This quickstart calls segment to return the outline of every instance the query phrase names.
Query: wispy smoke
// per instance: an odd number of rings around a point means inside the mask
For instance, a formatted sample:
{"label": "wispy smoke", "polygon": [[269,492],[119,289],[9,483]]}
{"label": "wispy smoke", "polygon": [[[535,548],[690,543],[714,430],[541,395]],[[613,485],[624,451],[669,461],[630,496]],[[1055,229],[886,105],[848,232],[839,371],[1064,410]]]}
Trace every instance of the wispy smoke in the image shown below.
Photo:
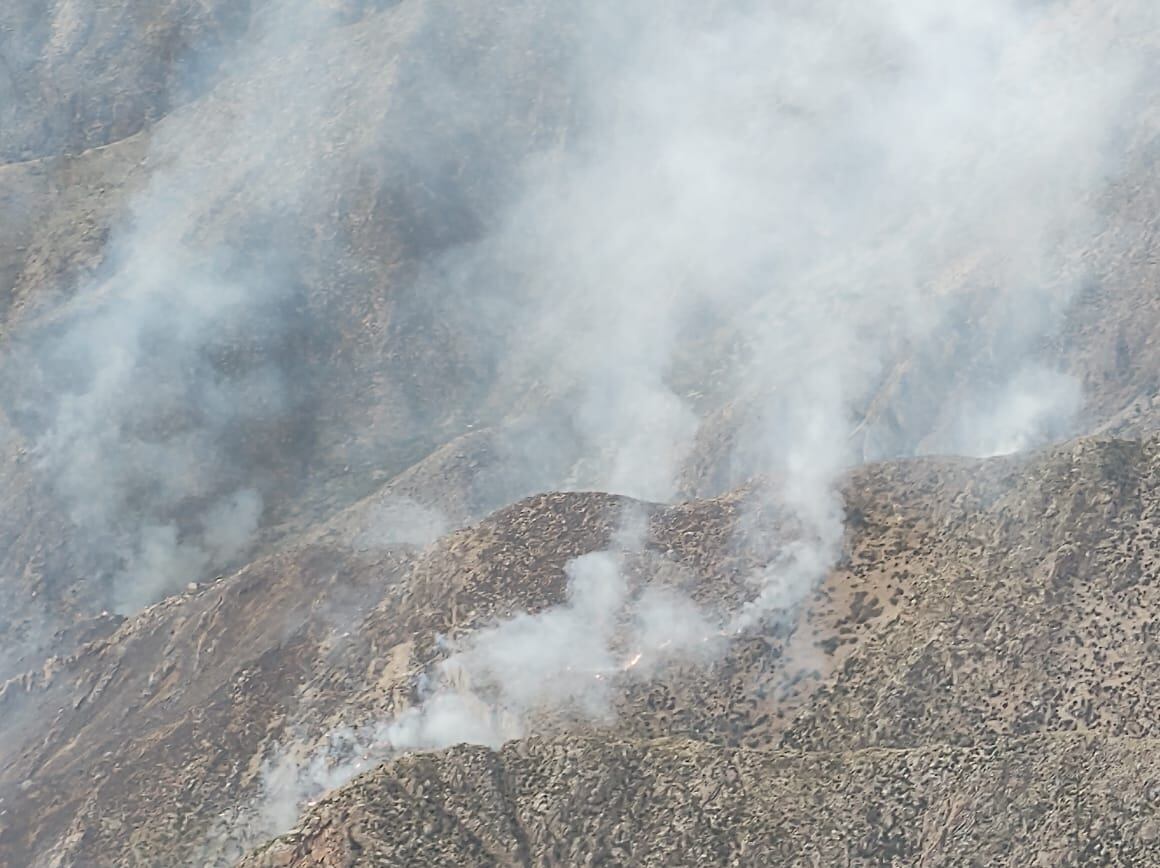
{"label": "wispy smoke", "polygon": [[[514,380],[534,380],[562,396],[581,438],[573,484],[655,499],[673,496],[678,471],[695,447],[699,415],[732,406],[743,420],[729,463],[731,478],[769,477],[768,500],[796,515],[799,533],[743,622],[760,617],[761,601],[798,597],[828,569],[841,538],[841,508],[834,488],[841,472],[857,460],[923,451],[929,443],[980,454],[1031,445],[1062,430],[1079,402],[1057,373],[1011,381],[1010,371],[1037,370],[1029,357],[1055,324],[1084,273],[1075,257],[1099,220],[1091,200],[1109,174],[1115,132],[1131,90],[1137,57],[1110,53],[1069,6],[1022,5],[1008,0],[928,6],[906,0],[879,0],[869,4],[656,4],[639,16],[598,6],[587,25],[606,48],[586,58],[583,93],[596,105],[575,146],[531,166],[523,195],[468,263],[485,287],[498,261],[523,293],[510,369]],[[1054,377],[1043,407],[1025,399]]]}
{"label": "wispy smoke", "polygon": [[[486,286],[494,273],[524,275],[509,377],[533,379],[562,396],[581,439],[573,482],[653,499],[671,497],[681,463],[695,446],[695,402],[740,407],[744,421],[731,460],[735,476],[771,479],[762,502],[794,517],[792,534],[778,540],[756,517],[744,525],[748,541],[774,552],[747,606],[718,627],[686,600],[659,598],[637,614],[612,554],[594,554],[571,564],[568,602],[464,637],[441,673],[447,684],[375,737],[394,749],[439,747],[454,739],[494,743],[523,731],[519,723],[541,707],[596,720],[610,707],[608,692],[626,663],[665,644],[653,631],[672,620],[696,625],[670,646],[687,648],[706,637],[749,630],[793,606],[827,574],[839,552],[843,529],[837,479],[874,437],[904,455],[949,426],[954,449],[982,454],[1025,448],[1062,430],[1080,400],[1070,380],[1028,360],[1083,276],[1070,259],[1099,219],[1089,203],[1108,173],[1110,139],[1132,85],[1132,57],[1109,59],[1067,7],[1034,7],[1003,1],[926,5],[899,0],[865,4],[719,4],[710,11],[668,3],[639,16],[597,8],[590,23],[611,48],[586,67],[585,93],[598,105],[575,146],[530,168],[525,191],[500,227],[459,264]],[[697,395],[681,393],[672,374],[696,352]],[[883,395],[897,407],[887,441],[872,410]],[[462,686],[491,688],[490,703],[465,702]],[[921,363],[947,344],[955,357],[943,365]],[[908,395],[889,387],[906,370]]]}
{"label": "wispy smoke", "polygon": [[400,544],[423,545],[430,544],[447,532],[449,525],[447,519],[437,511],[404,497],[388,497],[371,504],[360,517],[365,527],[356,537],[355,544],[369,549],[389,547]]}
{"label": "wispy smoke", "polygon": [[[143,187],[112,232],[98,278],[60,292],[71,299],[21,324],[8,349],[17,376],[5,385],[10,415],[34,449],[38,465],[77,530],[69,539],[88,585],[103,588],[101,604],[132,611],[243,555],[260,524],[276,524],[311,495],[332,509],[373,490],[368,469],[397,473],[458,433],[487,393],[486,362],[499,353],[492,345],[469,353],[456,324],[474,319],[474,309],[440,299],[438,255],[476,235],[520,155],[537,145],[517,123],[539,112],[529,99],[545,97],[549,76],[514,87],[502,56],[471,52],[472,40],[538,45],[544,10],[516,5],[506,10],[463,10],[450,4],[335,4],[305,0],[272,0],[254,5],[248,31],[238,50],[195,69],[203,96],[148,129],[148,158],[134,184]],[[230,546],[212,537],[220,515],[241,498],[248,506],[237,514]],[[328,481],[346,476],[339,497],[320,491]],[[475,299],[480,309],[503,302],[483,292]]]}
{"label": "wispy smoke", "polygon": [[630,512],[612,549],[580,556],[567,564],[568,585],[565,602],[535,614],[520,614],[446,643],[446,657],[417,684],[420,702],[391,719],[331,731],[319,743],[297,742],[265,759],[258,798],[215,835],[219,838],[244,836],[252,843],[289,828],[304,805],[363,771],[401,752],[439,749],[464,742],[495,747],[526,734],[538,717],[592,724],[612,723],[614,706],[628,685],[649,679],[673,664],[703,663],[718,658],[729,637],[721,621],[674,588],[641,585],[629,578],[625,559],[641,547],[643,527]]}
{"label": "wispy smoke", "polygon": [[[19,416],[34,436],[34,455],[78,530],[71,544],[88,552],[87,565],[107,588],[105,604],[129,613],[232,562],[248,550],[266,507],[259,486],[271,476],[268,444],[293,418],[301,387],[292,353],[301,351],[294,311],[296,289],[286,255],[256,238],[243,259],[236,247],[204,237],[206,211],[222,200],[287,131],[270,111],[271,92],[243,94],[234,123],[226,122],[211,147],[193,119],[179,113],[153,131],[148,185],[132,202],[130,219],[116,231],[107,251],[108,267],[99,283],[78,289],[74,301],[18,338],[17,351],[27,365],[30,382],[19,387]],[[232,59],[231,72],[241,76],[288,46],[301,22],[273,20],[257,26],[250,47]],[[274,188],[279,205],[296,202],[296,186],[285,180]],[[306,14],[314,4],[292,4],[283,11]]]}
{"label": "wispy smoke", "polygon": [[[245,550],[206,539],[206,518],[242,496],[275,509],[307,460],[336,443],[312,445],[323,398],[311,395],[320,372],[308,359],[324,340],[333,308],[307,310],[296,241],[309,239],[284,216],[318,212],[325,183],[351,165],[373,167],[390,185],[408,172],[454,184],[442,167],[458,162],[462,196],[436,191],[441,218],[396,201],[437,242],[393,290],[407,316],[440,320],[464,355],[448,379],[476,377],[481,412],[503,437],[512,415],[562,418],[568,436],[505,455],[504,485],[518,492],[521,463],[530,484],[601,488],[659,501],[672,496],[704,415],[734,405],[745,419],[729,475],[782,478],[793,507],[833,523],[832,481],[844,466],[868,454],[904,454],[928,443],[982,451],[1006,447],[962,432],[987,425],[1003,369],[1020,370],[1083,274],[1069,257],[1096,217],[1089,203],[1107,171],[1108,143],[1130,88],[1134,57],[1109,55],[1069,9],[995,0],[928,7],[906,0],[816,5],[654,3],[639,7],[516,3],[504,14],[469,13],[447,6],[383,11],[398,36],[382,87],[355,62],[316,69],[317,57],[348,53],[372,62],[367,38],[325,3],[284,0],[261,7],[243,51],[217,66],[222,89],[208,93],[197,112],[175,114],[152,133],[150,182],[110,247],[108,274],[38,332],[25,428],[42,428],[37,453],[82,533],[94,539],[118,606],[130,609]],[[552,86],[571,112],[540,113],[560,134],[526,131],[515,182],[496,157],[519,133],[483,134],[487,117],[524,117],[535,90],[503,86],[506,67],[486,68],[493,80],[465,81],[432,48],[457,28],[494,40],[527,38],[559,22]],[[434,415],[388,385],[390,425],[360,408],[348,424],[386,427],[400,443],[433,437]],[[964,318],[964,300],[985,293],[1003,300],[990,309],[1021,312],[1016,324]],[[1016,444],[1053,433],[1073,403],[1061,394],[1046,422],[1036,410]],[[359,127],[359,110],[397,102],[382,128]],[[874,399],[894,412],[885,429],[877,416],[849,435]],[[932,348],[948,342],[962,363],[930,364]],[[477,190],[488,170],[508,186],[484,198]],[[909,360],[907,394],[883,388]],[[468,210],[487,201],[504,204],[484,221]],[[218,220],[244,192],[243,219]],[[438,221],[475,227],[445,235]],[[831,548],[835,530],[813,530]],[[237,527],[257,525],[249,508]]]}
{"label": "wispy smoke", "polygon": [[[396,4],[379,13],[392,29],[348,32],[322,2],[268,3],[245,50],[222,70],[238,86],[210,94],[201,114],[172,118],[155,131],[150,184],[112,247],[108,276],[37,331],[26,428],[37,431],[40,465],[103,560],[117,605],[129,610],[243,554],[286,481],[304,482],[311,459],[335,460],[348,449],[314,431],[324,407],[349,412],[337,427],[383,430],[362,453],[414,443],[415,457],[478,414],[500,441],[504,492],[525,481],[669,500],[691,459],[726,468],[721,478],[768,480],[736,543],[769,552],[747,607],[718,619],[674,592],[636,587],[622,569],[628,544],[572,562],[565,603],[459,637],[416,709],[341,739],[340,755],[504,740],[545,711],[602,720],[618,683],[781,616],[827,575],[842,542],[841,473],[855,461],[938,448],[987,454],[1024,448],[1066,430],[1081,394],[1034,355],[1084,276],[1078,252],[1100,219],[1092,203],[1114,163],[1114,141],[1140,58],[1109,45],[1079,4],[1020,3],[1016,0],[753,2],[511,0],[490,12],[466,3]],[[324,197],[320,178],[348,163],[367,169],[388,192],[366,207],[380,217],[360,255],[403,263],[382,279],[398,308],[376,320],[374,298],[344,314],[343,325],[405,321],[424,336],[447,331],[439,353],[412,359],[406,376],[427,389],[371,377],[342,404],[311,394],[326,333],[347,303],[308,298],[298,246],[326,245],[327,232],[285,217],[308,212],[324,224],[350,203]],[[397,500],[364,542],[429,541],[444,525],[428,508]],[[697,455],[705,419],[733,418],[728,454]],[[295,789],[297,779],[276,762],[267,775],[272,790]],[[762,520],[766,509],[791,517],[780,537]],[[385,327],[340,347],[401,337]],[[329,761],[305,773],[320,784],[335,781]],[[253,212],[247,220],[211,220],[234,209]],[[520,68],[525,47],[544,68]],[[346,388],[339,365],[324,385]]]}
{"label": "wispy smoke", "polygon": [[959,425],[953,450],[967,455],[988,456],[1012,454],[1068,433],[1071,421],[1082,407],[1082,390],[1076,378],[1036,365],[1030,365],[1017,372],[1005,385],[977,400],[969,401]]}

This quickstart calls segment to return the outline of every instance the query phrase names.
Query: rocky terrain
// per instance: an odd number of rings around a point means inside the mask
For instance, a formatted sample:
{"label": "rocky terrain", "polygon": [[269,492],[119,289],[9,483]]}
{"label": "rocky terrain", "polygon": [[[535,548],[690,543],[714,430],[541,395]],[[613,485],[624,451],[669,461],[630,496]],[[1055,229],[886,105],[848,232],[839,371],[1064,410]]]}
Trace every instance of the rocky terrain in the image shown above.
{"label": "rocky terrain", "polygon": [[[600,751],[639,750],[642,764],[673,762],[674,786],[695,787],[684,776],[694,757],[725,750],[714,762],[766,764],[800,787],[807,816],[835,801],[859,817],[857,828],[821,813],[843,833],[818,837],[818,859],[870,858],[870,841],[895,835],[898,858],[932,849],[930,858],[953,862],[967,839],[944,838],[939,812],[975,812],[973,799],[1001,798],[995,775],[1014,775],[1019,810],[992,812],[976,833],[993,848],[1019,834],[1024,853],[1054,862],[1053,852],[1075,854],[1081,832],[1060,816],[1060,802],[1108,823],[1124,865],[1156,850],[1156,722],[1157,584],[1154,573],[1160,441],[1071,444],[1027,459],[979,462],[932,460],[870,467],[851,478],[846,501],[858,517],[845,560],[787,626],[747,636],[710,665],[674,663],[626,685],[614,718],[571,743],[566,720],[543,723],[558,742],[533,742],[538,764],[511,774],[532,791],[586,794],[582,805],[558,804],[573,823],[614,821],[598,794],[646,781]],[[356,514],[344,516],[309,541],[216,584],[157,605],[106,638],[7,687],[4,698],[7,739],[23,738],[4,771],[18,797],[6,799],[4,842],[18,864],[48,853],[63,864],[85,864],[124,847],[140,864],[163,864],[191,851],[217,859],[248,826],[213,826],[236,805],[263,798],[260,758],[302,732],[397,717],[415,702],[415,679],[441,655],[435,636],[462,633],[522,609],[537,612],[562,600],[567,561],[607,546],[625,502],[602,495],[556,494],[524,501],[421,552],[405,548],[358,551]],[[642,578],[682,584],[703,604],[723,604],[745,593],[746,553],[729,545],[743,494],[671,508],[650,506]],[[458,815],[406,775],[445,773],[407,763],[391,765],[317,808],[298,847],[311,858],[341,858],[348,804],[360,805],[367,822],[442,828]],[[503,788],[471,796],[459,810],[510,818],[536,843],[529,860],[574,860],[544,848],[555,836],[583,849],[584,840],[543,826]],[[473,832],[472,844],[419,836],[437,850],[384,850],[388,864],[439,864],[450,857],[518,863],[498,837],[484,847]],[[640,860],[663,863],[674,802],[631,833],[593,832],[607,846],[628,834]],[[722,820],[720,852],[761,861],[800,847],[767,827],[761,845]],[[564,756],[593,756],[585,775],[606,777],[600,788],[572,778],[550,759],[557,743]],[[1099,809],[1078,794],[1084,787],[1122,799],[1123,808]],[[897,803],[878,789],[877,769],[900,787]],[[449,772],[452,784],[474,794],[475,779]],[[823,764],[807,786],[792,770]],[[475,754],[489,781],[505,774]],[[690,821],[701,816],[700,801],[683,803]],[[761,799],[790,798],[771,788]]]}
{"label": "rocky terrain", "polygon": [[[995,742],[965,749],[944,745],[901,752],[877,749],[838,753],[712,749],[695,741],[624,742],[578,738],[565,741],[530,740],[511,744],[498,753],[464,747],[440,755],[411,757],[364,775],[310,815],[298,831],[247,858],[245,866],[384,864],[428,865],[611,864],[656,865],[831,864],[1149,864],[1155,856],[1155,805],[1136,784],[1141,774],[1156,774],[1155,742],[1136,740],[1107,742],[1082,735]],[[622,772],[617,787],[608,785],[607,768]]]}
{"label": "rocky terrain", "polygon": [[854,5],[645,3],[636,15],[605,3],[280,0],[244,2],[17,1],[0,14],[0,863],[14,865],[1160,865],[1160,298],[1157,294],[1156,12],[1144,3],[973,4],[933,18],[901,0]]}

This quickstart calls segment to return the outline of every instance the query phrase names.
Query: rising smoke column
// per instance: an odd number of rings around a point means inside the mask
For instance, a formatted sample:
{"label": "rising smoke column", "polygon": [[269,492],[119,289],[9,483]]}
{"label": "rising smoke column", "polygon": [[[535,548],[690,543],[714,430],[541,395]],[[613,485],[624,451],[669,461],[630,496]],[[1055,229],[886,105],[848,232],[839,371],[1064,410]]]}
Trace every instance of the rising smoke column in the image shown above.
{"label": "rising smoke column", "polygon": [[[843,533],[836,484],[844,469],[861,459],[933,450],[988,455],[1062,432],[1080,400],[1077,384],[1031,359],[1036,343],[1053,329],[1084,274],[1076,259],[1099,223],[1092,201],[1112,170],[1116,128],[1125,115],[1139,58],[1111,50],[1074,6],[1033,6],[1007,0],[930,6],[910,0],[878,0],[868,4],[646,4],[630,12],[595,3],[589,13],[590,51],[583,56],[581,94],[594,107],[573,146],[529,166],[523,192],[498,232],[482,240],[463,268],[485,287],[499,262],[521,304],[508,367],[512,378],[548,382],[583,441],[572,484],[661,501],[674,495],[680,470],[695,446],[700,413],[735,410],[738,445],[719,460],[734,482],[764,476],[768,503],[795,515],[800,532],[741,623],[798,597],[827,571]],[[898,422],[870,411],[879,396],[907,411]],[[943,364],[922,363],[950,340],[957,353]],[[778,549],[792,541],[757,539],[748,542]]]}
{"label": "rising smoke column", "polygon": [[[1091,227],[1090,194],[1105,176],[1105,142],[1128,92],[1132,57],[1110,67],[1069,6],[1044,8],[997,0],[930,6],[909,0],[819,4],[653,2],[633,5],[596,2],[566,16],[582,32],[573,81],[581,123],[565,142],[544,143],[492,224],[423,271],[425,292],[444,293],[463,321],[487,326],[476,338],[495,353],[499,378],[521,399],[534,379],[576,433],[579,446],[555,444],[573,468],[566,482],[661,500],[672,497],[703,413],[733,406],[746,421],[729,459],[735,477],[768,477],[765,500],[797,518],[794,538],[772,539],[756,518],[747,531],[777,556],[756,580],[752,604],[721,629],[744,632],[793,604],[829,570],[842,535],[838,477],[860,454],[850,435],[896,357],[957,327],[955,297],[977,288],[945,277],[961,260],[981,259],[970,273],[1020,315],[1020,328],[996,346],[1012,379],[979,382],[976,412],[940,407],[933,413],[955,419],[963,452],[1024,446],[1077,402],[1074,389],[1050,389],[1048,407],[1025,405],[1026,389],[1039,390],[1022,357],[1065,302],[1076,280],[1056,280],[1058,252],[1079,246]],[[117,604],[130,611],[241,552],[269,503],[222,458],[220,444],[251,412],[263,419],[291,406],[299,385],[278,360],[262,360],[240,377],[220,378],[217,334],[240,324],[254,327],[280,311],[295,282],[237,272],[229,248],[191,246],[205,211],[236,187],[257,187],[262,209],[296,214],[310,190],[299,172],[320,154],[294,152],[303,130],[331,122],[330,104],[357,97],[356,74],[315,70],[294,45],[312,26],[333,27],[317,3],[268,6],[265,30],[234,69],[269,86],[221,108],[227,144],[210,159],[186,142],[192,131],[178,119],[159,130],[158,170],[118,243],[116,272],[46,351],[81,382],[60,390],[37,454],[78,523],[108,547]],[[447,683],[472,670],[522,711],[555,668],[528,673],[523,641],[580,619],[600,635],[606,611],[628,609],[608,554],[573,565],[573,595],[561,610],[521,618],[465,639]],[[466,108],[436,72],[417,65],[406,87],[429,96],[424,117],[447,118]],[[418,134],[389,153],[404,166],[435,164],[446,155]],[[640,652],[596,642],[597,668],[615,670]],[[956,384],[952,371],[920,371],[929,391]],[[692,369],[701,404],[675,383],[675,368]],[[511,5],[564,17],[563,2]],[[895,449],[910,449],[928,430],[904,430]],[[422,745],[437,746],[457,730],[441,725]],[[456,693],[435,686],[427,715]],[[434,15],[469,16],[450,4],[431,7]],[[493,738],[495,729],[477,728],[471,738]]]}
{"label": "rising smoke column", "polygon": [[[525,355],[576,397],[572,412],[588,443],[589,485],[640,497],[668,497],[697,428],[692,406],[670,378],[687,345],[705,346],[704,321],[739,337],[744,357],[721,381],[699,384],[722,404],[740,407],[744,423],[731,460],[735,476],[771,479],[760,500],[794,517],[795,535],[773,540],[755,517],[743,542],[775,553],[748,606],[731,620],[727,632],[743,632],[792,607],[827,574],[839,552],[843,529],[838,480],[859,457],[860,413],[900,353],[962,330],[960,302],[977,292],[999,298],[998,338],[976,330],[1000,375],[973,384],[974,406],[934,406],[933,415],[954,421],[956,451],[984,454],[1027,447],[1078,407],[1078,388],[1062,374],[1035,367],[1027,355],[1054,325],[1083,276],[1071,260],[1098,224],[1091,200],[1109,176],[1114,135],[1131,93],[1136,57],[1109,54],[1070,8],[1033,8],[1006,1],[928,5],[900,0],[865,4],[719,4],[711,10],[659,5],[637,19],[602,8],[593,26],[612,48],[590,63],[589,91],[603,98],[576,151],[535,169],[503,232],[481,244],[488,260],[516,261],[533,279],[527,295]],[[960,371],[935,368],[915,372],[927,389],[954,394]],[[977,262],[970,280],[955,283],[957,262]],[[902,433],[914,449],[931,428]]]}
{"label": "rising smoke column", "polygon": [[[1120,110],[1133,60],[1079,62],[1096,51],[1068,9],[1033,9],[1005,0],[927,8],[904,0],[822,6],[666,3],[584,5],[513,3],[504,15],[511,28],[554,17],[570,35],[558,58],[577,120],[563,140],[545,136],[484,233],[423,264],[414,292],[436,297],[498,373],[497,400],[533,405],[544,398],[575,440],[521,438],[503,456],[515,478],[533,451],[543,467],[572,466],[555,480],[527,471],[533,486],[594,487],[662,501],[673,496],[703,415],[733,404],[746,419],[729,476],[803,474],[792,506],[834,519],[834,505],[805,504],[802,494],[861,456],[843,440],[899,351],[940,338],[957,316],[953,289],[937,288],[945,268],[984,250],[982,276],[1023,325],[1004,341],[994,375],[971,385],[970,407],[932,409],[922,429],[898,433],[885,452],[907,452],[935,426],[951,432],[927,446],[987,454],[1056,430],[1077,401],[1075,389],[1060,384],[1032,407],[1018,393],[1038,376],[1019,359],[1060,311],[1077,279],[1053,280],[1054,260],[1091,226],[1090,193],[1104,175],[1104,142]],[[129,611],[238,556],[272,503],[246,469],[252,456],[222,449],[244,431],[270,432],[303,421],[309,368],[299,336],[319,326],[301,318],[294,251],[252,231],[240,250],[240,239],[199,239],[208,213],[246,189],[254,222],[307,210],[316,181],[307,168],[328,165],[349,141],[348,162],[375,157],[420,172],[461,158],[464,129],[501,108],[502,87],[485,91],[482,105],[468,105],[436,62],[411,63],[403,92],[420,107],[385,131],[335,123],[332,105],[379,98],[354,67],[314,68],[312,50],[347,33],[324,3],[284,0],[264,6],[244,50],[222,66],[223,81],[250,82],[235,98],[209,93],[218,127],[202,132],[178,112],[154,131],[150,183],[110,247],[111,277],[87,291],[38,353],[50,373],[36,448],[41,465],[112,577],[115,605]],[[398,49],[421,53],[440,19],[477,27],[476,14],[437,4],[385,13],[415,38]],[[270,338],[254,364],[222,376],[237,346],[219,338],[266,329]],[[923,393],[937,394],[959,374],[955,369],[918,371]],[[333,140],[306,138],[302,131],[334,127]],[[239,529],[218,540],[223,514]],[[453,129],[425,136],[423,124]]]}

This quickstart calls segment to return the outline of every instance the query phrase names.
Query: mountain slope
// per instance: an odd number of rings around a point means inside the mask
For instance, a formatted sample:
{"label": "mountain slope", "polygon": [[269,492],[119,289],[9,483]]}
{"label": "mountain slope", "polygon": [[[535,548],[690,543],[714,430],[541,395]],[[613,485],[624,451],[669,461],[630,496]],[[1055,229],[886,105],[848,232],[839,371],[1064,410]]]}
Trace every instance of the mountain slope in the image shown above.
{"label": "mountain slope", "polygon": [[251,856],[250,864],[432,863],[687,862],[1159,864],[1154,750],[1159,728],[1160,306],[1157,302],[1157,8],[1141,0],[959,3],[934,11],[903,0],[801,4],[509,0],[483,5],[434,0],[12,1],[0,13],[0,863],[18,865],[229,864],[304,818],[300,830]]}
{"label": "mountain slope", "polygon": [[[437,636],[461,637],[522,610],[537,612],[563,602],[568,561],[608,546],[628,506],[645,512],[648,528],[643,554],[625,564],[632,581],[683,587],[703,606],[734,605],[752,592],[745,579],[763,559],[737,532],[749,494],[666,508],[593,494],[556,494],[521,502],[420,552],[359,546],[357,509],[318,533],[314,540],[125,621],[116,634],[4,690],[4,846],[11,860],[33,864],[89,862],[129,842],[145,862],[168,862],[198,846],[216,854],[254,840],[262,824],[240,819],[232,832],[215,831],[216,818],[273,797],[261,765],[297,742],[307,747],[334,728],[397,719],[422,699],[415,684],[449,654]],[[642,741],[674,736],[716,746],[787,747],[830,755],[874,749],[919,750],[945,744],[985,746],[999,739],[1091,735],[1129,746],[1156,738],[1156,583],[1152,566],[1160,440],[1143,444],[1086,440],[1021,459],[929,460],[871,466],[855,473],[845,487],[850,527],[843,564],[800,608],[787,629],[774,624],[730,645],[718,660],[673,662],[639,680],[626,673],[611,694],[615,716],[609,736]],[[579,722],[538,710],[536,725],[544,732],[572,730]]]}
{"label": "mountain slope", "polygon": [[971,747],[932,746],[901,751],[871,749],[834,754],[720,749],[678,740],[627,743],[596,738],[533,739],[508,745],[498,752],[464,746],[433,756],[407,757],[371,771],[311,810],[295,833],[269,844],[240,863],[248,868],[395,865],[754,865],[1153,865],[1160,854],[1156,812],[1157,761],[1155,740],[1112,740],[1079,736],[1042,736]]}

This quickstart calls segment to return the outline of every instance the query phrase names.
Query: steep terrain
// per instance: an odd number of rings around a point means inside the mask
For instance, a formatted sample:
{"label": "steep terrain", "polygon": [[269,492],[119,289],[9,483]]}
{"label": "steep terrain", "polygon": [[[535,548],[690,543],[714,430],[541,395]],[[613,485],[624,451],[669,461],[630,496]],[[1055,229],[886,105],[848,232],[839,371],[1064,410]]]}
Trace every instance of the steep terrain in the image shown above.
{"label": "steep terrain", "polygon": [[[862,6],[655,3],[630,16],[618,3],[271,0],[248,2],[15,1],[0,13],[0,863],[15,865],[871,864],[1160,865],[1160,302],[1157,295],[1157,12],[1145,3],[974,4],[933,20],[900,0]],[[610,599],[582,600],[586,568],[616,575]],[[782,50],[803,75],[760,74]],[[761,599],[762,616],[730,628]]]}
{"label": "steep terrain", "polygon": [[434,757],[409,757],[369,773],[317,807],[293,835],[263,848],[242,863],[247,866],[619,864],[664,866],[801,864],[1012,865],[1152,864],[1156,857],[1155,741],[1055,736],[997,742],[975,747],[933,746],[903,752],[875,749],[835,754],[782,751],[713,750],[695,742],[676,740],[625,743],[609,739],[531,740],[510,745],[498,753],[462,747]]}
{"label": "steep terrain", "polygon": [[[1006,751],[1025,758],[1028,786],[1085,787],[1095,767],[1079,763],[1062,778],[1043,769],[1074,760],[1071,744],[1105,744],[1142,759],[1100,780],[1143,814],[1155,806],[1156,769],[1146,759],[1157,736],[1157,585],[1155,568],[1160,440],[1141,445],[1112,441],[1069,445],[1028,459],[979,462],[931,460],[866,468],[845,489],[853,521],[844,564],[810,597],[789,627],[757,632],[708,665],[677,662],[639,680],[627,672],[616,692],[615,717],[597,731],[641,746],[669,738],[648,761],[729,747],[756,764],[833,762],[804,793],[845,792],[842,763],[902,777],[906,799],[948,812],[968,798],[906,777],[910,763],[942,762],[978,778],[972,798],[980,798]],[[151,609],[105,639],[5,689],[5,743],[10,745],[6,784],[3,843],[17,864],[84,864],[125,847],[141,864],[165,864],[190,851],[217,857],[253,840],[245,817],[230,828],[231,808],[264,798],[261,761],[298,737],[398,716],[417,701],[416,679],[446,653],[434,639],[462,634],[519,610],[539,611],[562,600],[566,562],[607,545],[627,502],[606,496],[560,494],[524,501],[419,553],[400,548],[359,552],[350,532],[359,525],[357,509],[297,549]],[[681,584],[707,606],[742,596],[754,556],[732,544],[743,495],[671,508],[642,505],[650,517],[641,580]],[[1065,820],[1036,819],[1026,853],[1073,847]],[[883,836],[898,819],[872,801],[849,800],[843,810],[866,810],[861,822]],[[1124,853],[1155,852],[1156,841],[1123,817]],[[613,793],[635,776],[619,763],[593,761]],[[541,727],[568,730],[567,718],[549,718]],[[590,735],[575,748],[601,756]],[[1008,824],[978,832],[1000,841]],[[696,802],[670,808],[696,818]],[[899,847],[936,846],[909,836]]]}

